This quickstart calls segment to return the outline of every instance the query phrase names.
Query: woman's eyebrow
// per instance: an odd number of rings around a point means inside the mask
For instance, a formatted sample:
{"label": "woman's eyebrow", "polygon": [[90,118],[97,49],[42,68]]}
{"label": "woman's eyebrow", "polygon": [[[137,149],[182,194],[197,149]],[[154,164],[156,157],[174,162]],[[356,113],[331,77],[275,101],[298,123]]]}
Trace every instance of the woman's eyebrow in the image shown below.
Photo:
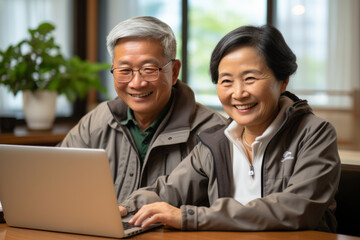
{"label": "woman's eyebrow", "polygon": [[262,72],[258,70],[254,69],[249,69],[251,70],[247,70],[242,73],[242,75],[251,74],[251,73],[254,74],[262,74]]}
{"label": "woman's eyebrow", "polygon": [[[258,70],[254,69],[249,69],[251,70],[247,70],[241,73],[241,76],[243,76],[247,74],[262,74],[262,72]],[[219,74],[219,78],[224,77],[230,77],[233,75],[227,72],[223,72]]]}
{"label": "woman's eyebrow", "polygon": [[219,78],[224,77],[228,77],[233,76],[229,73],[225,72],[224,73],[220,73],[219,76]]}

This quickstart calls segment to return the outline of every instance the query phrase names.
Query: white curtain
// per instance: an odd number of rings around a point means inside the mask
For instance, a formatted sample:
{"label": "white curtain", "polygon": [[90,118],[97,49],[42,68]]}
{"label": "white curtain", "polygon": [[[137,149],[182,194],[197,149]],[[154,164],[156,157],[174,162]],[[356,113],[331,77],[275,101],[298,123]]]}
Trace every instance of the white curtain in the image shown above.
{"label": "white curtain", "polygon": [[328,89],[333,90],[351,90],[360,88],[360,0],[329,0],[329,23],[328,27],[329,39],[328,49],[329,54],[328,63]]}
{"label": "white curtain", "polygon": [[[72,50],[72,25],[73,27],[72,0],[66,0],[0,0],[0,49],[5,50],[11,44],[15,44],[28,36],[27,29],[36,27],[41,23],[45,21],[50,22],[55,25],[56,28],[54,32],[56,42],[61,46],[62,52],[65,57],[71,56]],[[1,86],[0,85],[0,115],[14,115],[18,117],[22,117],[22,96],[19,92],[15,98],[5,87]],[[57,115],[67,116],[71,114],[72,110],[71,104],[66,100],[64,96],[60,96],[57,101]]]}

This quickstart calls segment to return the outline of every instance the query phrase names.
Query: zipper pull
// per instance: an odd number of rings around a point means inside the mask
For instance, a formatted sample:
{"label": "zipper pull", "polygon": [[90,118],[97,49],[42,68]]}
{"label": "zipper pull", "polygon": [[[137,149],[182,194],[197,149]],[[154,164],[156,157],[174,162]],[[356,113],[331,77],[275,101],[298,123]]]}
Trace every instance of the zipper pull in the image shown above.
{"label": "zipper pull", "polygon": [[252,176],[254,175],[254,168],[252,164],[250,166],[249,175]]}

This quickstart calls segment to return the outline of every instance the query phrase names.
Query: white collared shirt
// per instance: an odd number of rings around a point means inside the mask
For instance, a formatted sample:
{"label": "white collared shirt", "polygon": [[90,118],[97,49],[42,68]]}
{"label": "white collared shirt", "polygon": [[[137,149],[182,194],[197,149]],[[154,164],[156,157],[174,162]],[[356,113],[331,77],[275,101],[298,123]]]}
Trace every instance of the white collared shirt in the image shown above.
{"label": "white collared shirt", "polygon": [[232,161],[233,165],[234,191],[233,195],[234,199],[244,205],[250,201],[257,198],[261,198],[261,171],[264,153],[267,145],[270,140],[275,134],[280,127],[285,117],[285,110],[288,106],[292,105],[292,101],[287,98],[280,98],[280,105],[281,108],[278,115],[261,136],[258,136],[252,144],[252,163],[254,174],[252,175],[249,174],[251,164],[248,159],[245,147],[241,141],[242,133],[244,127],[240,125],[235,121],[231,122],[224,132],[226,136],[233,145],[233,157]]}

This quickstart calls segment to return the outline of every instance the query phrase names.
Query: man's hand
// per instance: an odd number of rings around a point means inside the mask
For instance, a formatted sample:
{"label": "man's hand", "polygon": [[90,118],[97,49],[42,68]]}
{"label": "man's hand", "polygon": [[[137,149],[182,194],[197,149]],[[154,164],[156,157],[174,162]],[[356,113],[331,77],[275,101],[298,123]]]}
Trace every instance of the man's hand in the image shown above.
{"label": "man's hand", "polygon": [[123,206],[118,206],[119,208],[120,213],[122,217],[126,216],[128,214],[126,208],[122,207]]}
{"label": "man's hand", "polygon": [[138,226],[146,227],[153,223],[157,223],[161,222],[167,225],[177,229],[181,229],[181,210],[168,204],[164,202],[158,202],[146,205],[145,205],[139,210],[129,222],[131,224]]}

